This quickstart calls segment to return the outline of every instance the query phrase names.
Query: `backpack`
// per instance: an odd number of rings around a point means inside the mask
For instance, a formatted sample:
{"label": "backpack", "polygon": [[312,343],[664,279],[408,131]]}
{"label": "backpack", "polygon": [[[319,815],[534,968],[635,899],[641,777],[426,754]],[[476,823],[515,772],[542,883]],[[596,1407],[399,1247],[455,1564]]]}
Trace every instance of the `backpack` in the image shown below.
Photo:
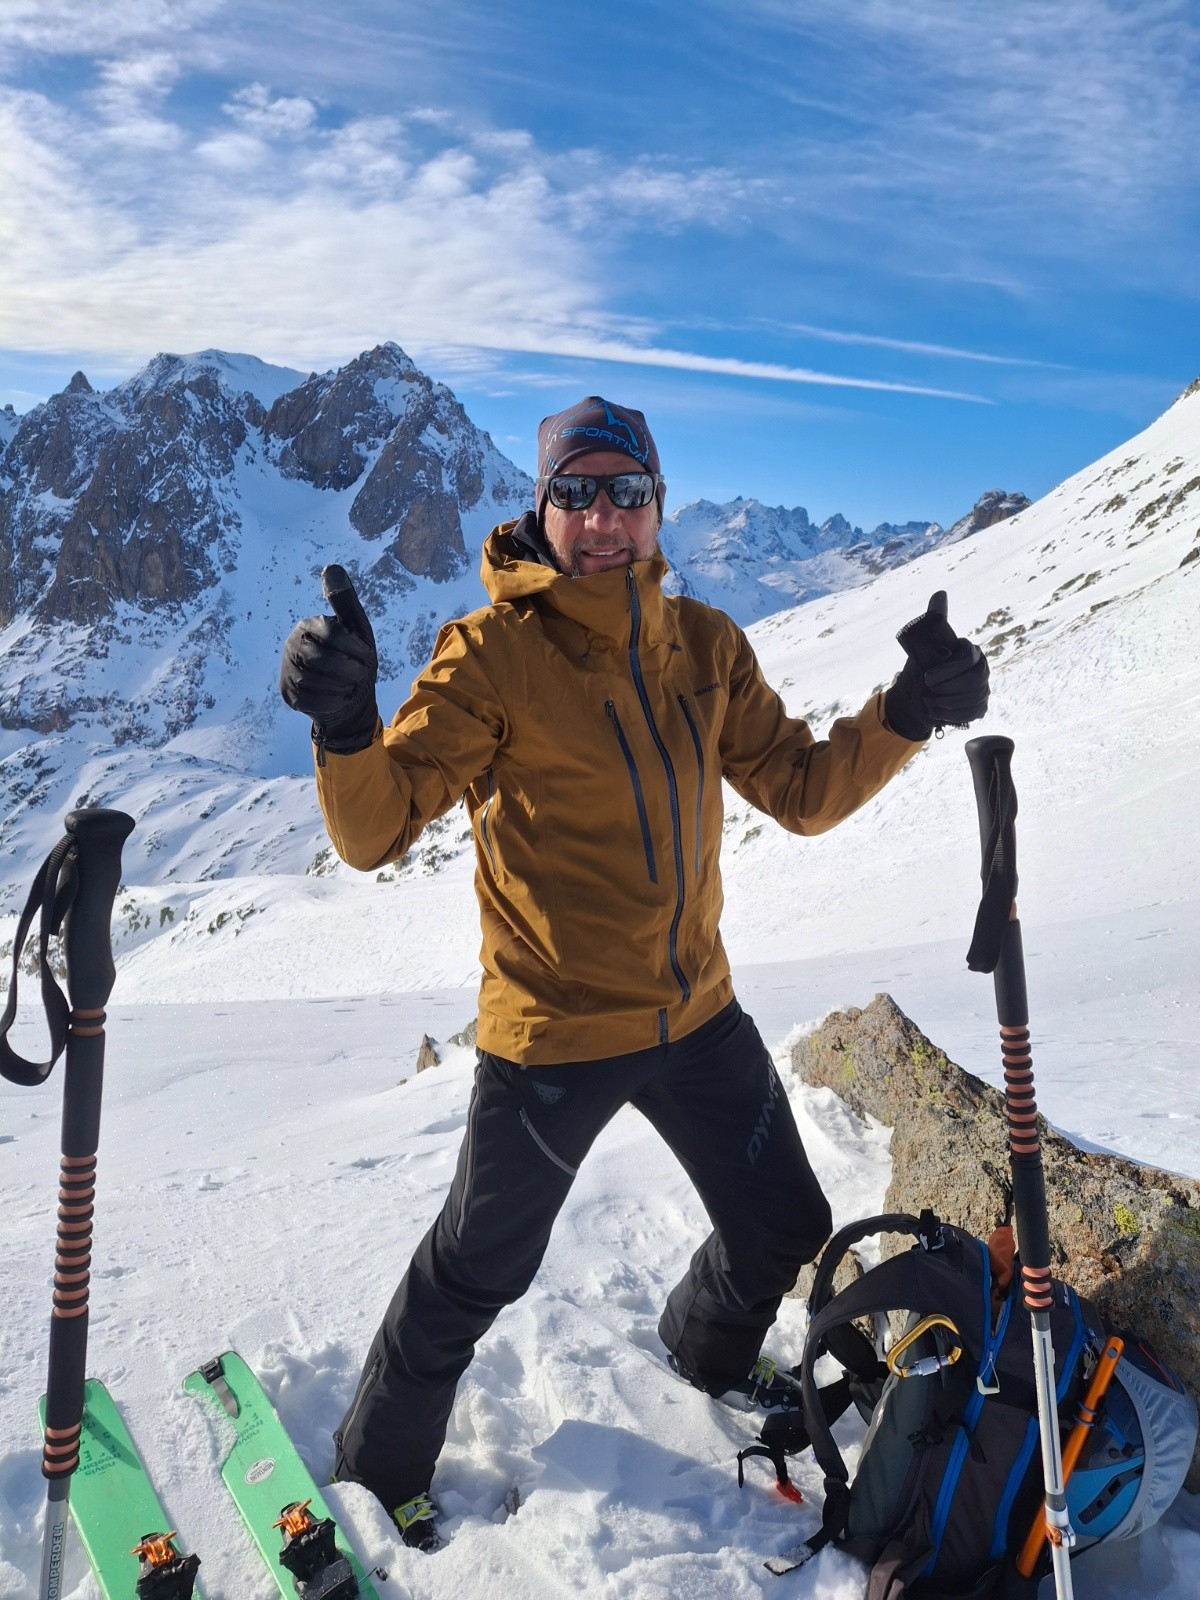
{"label": "backpack", "polygon": [[[855,1223],[835,1234],[821,1257],[809,1302],[810,1323],[799,1376],[803,1423],[783,1415],[768,1417],[754,1453],[771,1456],[782,1487],[787,1485],[786,1456],[810,1445],[826,1479],[823,1521],[799,1560],[833,1542],[871,1566],[867,1600],[974,1600],[1035,1595],[1038,1580],[1050,1566],[1047,1546],[1031,1581],[1019,1577],[1014,1562],[1044,1501],[1031,1332],[1015,1269],[983,1241],[925,1212],[918,1218],[898,1213]],[[1107,1538],[1132,1536],[1157,1521],[1182,1486],[1197,1438],[1196,1408],[1177,1378],[1146,1342],[1130,1337],[1067,1489],[1077,1554]],[[1063,1441],[1109,1334],[1096,1307],[1056,1279],[1051,1316],[1057,1398]],[[837,1295],[831,1293],[835,1271],[852,1244],[881,1231],[907,1233],[914,1247],[879,1264]],[[853,1482],[829,1426],[853,1403],[869,1426]],[[897,1311],[908,1315],[886,1364],[881,1358],[880,1318]],[[838,1381],[818,1388],[814,1368],[827,1351],[844,1367]],[[875,1318],[874,1342],[855,1323]]]}

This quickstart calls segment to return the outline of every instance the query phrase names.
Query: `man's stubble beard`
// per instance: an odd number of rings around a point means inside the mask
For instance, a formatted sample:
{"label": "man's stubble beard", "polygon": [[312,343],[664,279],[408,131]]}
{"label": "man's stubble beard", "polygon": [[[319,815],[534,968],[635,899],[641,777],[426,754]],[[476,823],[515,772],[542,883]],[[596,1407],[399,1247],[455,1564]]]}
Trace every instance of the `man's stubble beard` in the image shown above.
{"label": "man's stubble beard", "polygon": [[[572,549],[572,565],[565,575],[575,578],[583,576],[595,575],[582,572],[579,566],[579,551]],[[650,559],[661,553],[659,541],[657,537],[650,555],[640,559]],[[621,564],[627,567],[632,565],[639,558],[631,551],[629,560]],[[559,571],[564,570],[560,566]],[[617,570],[616,568],[606,570]]]}

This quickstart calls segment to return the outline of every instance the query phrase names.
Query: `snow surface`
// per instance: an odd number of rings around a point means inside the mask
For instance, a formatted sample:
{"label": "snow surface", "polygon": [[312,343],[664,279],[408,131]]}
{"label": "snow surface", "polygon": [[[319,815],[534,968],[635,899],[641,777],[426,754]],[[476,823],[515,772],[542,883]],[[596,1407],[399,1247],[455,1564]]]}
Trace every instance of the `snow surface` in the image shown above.
{"label": "snow surface", "polygon": [[[111,1007],[89,1368],[113,1386],[186,1540],[201,1551],[209,1600],[272,1593],[222,1496],[209,1426],[178,1385],[194,1362],[234,1343],[252,1360],[321,1478],[367,1342],[416,1241],[441,1205],[465,1121],[472,1060],[454,1049],[436,1072],[410,1076],[422,1033],[445,1040],[471,1017],[478,934],[464,826],[454,812],[381,884],[330,863],[307,777],[289,775],[281,741],[273,774],[247,773],[214,725],[175,753],[63,746],[30,780],[19,848],[39,860],[79,793],[124,804],[140,817],[114,919],[120,971]],[[752,634],[769,678],[821,728],[895,672],[894,630],[945,586],[953,623],[989,647],[995,699],[985,729],[1015,736],[1024,923],[1040,1105],[1072,1137],[1200,1177],[1200,1002],[1194,977],[1200,932],[1198,561],[1200,395],[1189,396],[1139,437],[1014,519],[847,592],[767,619]],[[802,1596],[810,1600],[859,1600],[863,1571],[835,1551],[785,1580],[769,1577],[760,1562],[815,1528],[820,1487],[810,1461],[797,1463],[806,1506],[785,1505],[757,1472],[739,1492],[733,1458],[755,1425],[679,1384],[665,1368],[654,1331],[660,1304],[707,1225],[684,1177],[650,1130],[623,1111],[585,1163],[532,1293],[498,1319],[461,1386],[435,1489],[450,1519],[451,1546],[431,1559],[401,1549],[368,1494],[349,1485],[331,1491],[364,1559],[388,1568],[384,1595]],[[790,837],[728,795],[724,926],[741,998],[773,1045],[838,1222],[878,1209],[887,1181],[886,1130],[859,1124],[833,1096],[792,1082],[782,1045],[798,1026],[885,989],[956,1061],[997,1082],[991,988],[963,963],[978,891],[977,825],[960,734],[947,734],[855,818],[817,841]],[[36,1591],[42,1491],[32,1414],[44,1379],[61,1077],[48,1089],[0,1088],[0,1206],[6,1223],[0,1339],[0,1597],[24,1600]],[[1160,1529],[1127,1547],[1106,1546],[1076,1569],[1079,1600],[1200,1592],[1200,1507],[1183,1495]],[[801,1351],[803,1307],[787,1301],[769,1344],[790,1361]],[[76,1548],[67,1575],[72,1600],[95,1595]],[[0,756],[20,753],[22,735],[1,733]],[[293,771],[309,759],[297,718]],[[513,1517],[501,1508],[514,1483],[524,1502]],[[841,1435],[852,1452],[862,1431],[848,1419]]]}
{"label": "snow surface", "polygon": [[[474,1055],[451,1046],[440,1068],[412,1075],[422,1033],[445,1039],[473,1014],[473,991],[460,989],[328,1001],[131,1005],[113,994],[96,1224],[89,1368],[112,1387],[184,1540],[203,1556],[202,1580],[209,1599],[267,1600],[273,1592],[220,1486],[218,1442],[204,1413],[178,1386],[195,1362],[234,1345],[254,1364],[320,1482],[332,1468],[331,1432],[349,1402],[368,1340],[416,1241],[439,1210],[465,1124]],[[669,1373],[654,1329],[663,1300],[708,1225],[684,1175],[645,1122],[627,1107],[599,1139],[576,1182],[532,1291],[497,1320],[460,1387],[436,1484],[452,1543],[432,1559],[402,1549],[370,1495],[352,1484],[327,1491],[363,1560],[388,1570],[381,1597],[638,1596],[802,1596],[809,1600],[859,1600],[863,1569],[835,1551],[780,1581],[761,1562],[816,1529],[821,1479],[808,1457],[794,1463],[805,1506],[785,1504],[754,1465],[738,1490],[735,1457],[757,1430],[752,1418],[709,1401]],[[0,1198],[8,1224],[0,1359],[0,1596],[29,1600],[36,1592],[43,1492],[33,1408],[44,1381],[58,1141],[58,1093],[3,1087]],[[794,962],[738,971],[739,994],[769,1040],[839,1224],[880,1208],[888,1176],[887,1129],[862,1124],[827,1090],[811,1090],[792,1077],[783,1040],[801,1020],[883,983],[922,1019],[957,1010],[957,965],[937,946],[850,962]],[[1192,1600],[1200,1567],[1200,1513],[1185,1496],[1160,1528],[1130,1546],[1105,1548],[1076,1571],[1079,1600],[1151,1595]],[[1051,1037],[1074,1027],[1078,1001],[1063,971],[1040,987],[1038,1010]],[[769,1347],[792,1362],[802,1353],[803,1305],[786,1300]],[[91,1600],[97,1591],[74,1544],[64,1590],[71,1600]],[[847,1418],[838,1433],[851,1463],[863,1429]],[[1075,1075],[1094,1089],[1104,1080],[1089,1064]],[[515,1484],[523,1504],[510,1518],[503,1503]],[[1137,928],[1120,923],[1108,932],[1136,944]],[[1187,963],[1172,962],[1174,984],[1186,990]],[[1121,1013],[1131,1033],[1141,1016],[1136,1002]],[[32,1053],[39,1042],[31,1027],[16,1042]]]}
{"label": "snow surface", "polygon": [[249,393],[268,409],[278,397],[303,383],[307,375],[295,369],[269,364],[248,353],[228,352],[211,349],[182,355],[161,354],[119,388],[118,393],[138,394],[169,379],[186,382],[203,373],[213,374],[234,394]]}

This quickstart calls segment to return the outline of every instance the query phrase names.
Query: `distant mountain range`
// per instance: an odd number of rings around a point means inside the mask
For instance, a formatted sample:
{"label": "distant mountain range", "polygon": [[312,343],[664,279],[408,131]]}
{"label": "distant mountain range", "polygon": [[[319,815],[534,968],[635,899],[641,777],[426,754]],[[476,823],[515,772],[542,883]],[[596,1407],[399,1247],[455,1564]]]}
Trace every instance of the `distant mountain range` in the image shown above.
{"label": "distant mountain range", "polygon": [[[101,394],[78,372],[64,391],[22,416],[0,410],[0,847],[11,866],[0,877],[0,910],[11,903],[14,885],[55,824],[42,819],[80,801],[139,796],[142,811],[163,821],[146,839],[156,879],[205,880],[250,872],[305,871],[322,849],[306,792],[288,824],[263,828],[242,817],[252,808],[266,821],[307,761],[307,740],[276,691],[279,647],[294,618],[320,608],[320,567],[337,559],[354,574],[381,641],[381,704],[389,711],[403,699],[443,620],[481,604],[478,552],[489,528],[532,505],[533,482],[475,426],[451,391],[422,373],[397,345],[385,343],[332,372],[308,375],[219,351],[157,356],[129,381]],[[719,604],[745,625],[801,601],[852,587],[1028,503],[996,490],[949,531],[933,523],[884,524],[865,534],[838,515],[814,526],[804,509],[767,508],[754,500],[686,505],[667,518],[661,540],[673,569],[668,586]]]}

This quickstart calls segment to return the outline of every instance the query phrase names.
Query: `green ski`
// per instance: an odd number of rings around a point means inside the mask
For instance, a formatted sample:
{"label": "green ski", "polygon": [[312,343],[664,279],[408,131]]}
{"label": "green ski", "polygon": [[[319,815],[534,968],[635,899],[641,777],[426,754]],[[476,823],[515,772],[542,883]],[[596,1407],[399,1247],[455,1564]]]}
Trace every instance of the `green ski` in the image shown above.
{"label": "green ski", "polygon": [[[174,1547],[175,1536],[125,1424],[103,1383],[89,1379],[85,1385],[79,1464],[71,1478],[70,1511],[104,1600],[186,1600],[193,1595],[198,1556],[181,1554]],[[39,1404],[40,1425],[45,1428],[45,1396]]]}
{"label": "green ski", "polygon": [[221,1468],[222,1477],[283,1597],[288,1600],[378,1600],[376,1592],[330,1513],[309,1472],[256,1376],[236,1352],[226,1352],[187,1376],[183,1389],[204,1399],[237,1434]]}

